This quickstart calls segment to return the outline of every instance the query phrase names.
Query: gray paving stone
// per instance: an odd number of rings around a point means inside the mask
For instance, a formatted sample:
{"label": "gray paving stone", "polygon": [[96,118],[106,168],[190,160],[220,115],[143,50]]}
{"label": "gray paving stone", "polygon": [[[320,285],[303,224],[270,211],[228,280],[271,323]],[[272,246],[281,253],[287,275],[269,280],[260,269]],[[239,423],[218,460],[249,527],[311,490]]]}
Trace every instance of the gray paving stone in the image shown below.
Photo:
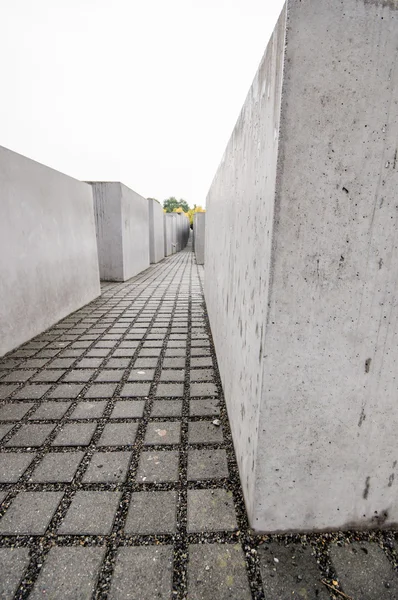
{"label": "gray paving stone", "polygon": [[103,432],[98,442],[97,446],[117,446],[132,445],[134,443],[138,428],[138,423],[110,423],[105,425]]}
{"label": "gray paving stone", "polygon": [[192,383],[190,386],[190,393],[191,397],[218,396],[216,385],[212,383]]}
{"label": "gray paving stone", "polygon": [[210,382],[214,380],[214,370],[212,369],[191,369],[190,374],[190,381],[193,382],[202,382],[200,381]]}
{"label": "gray paving stone", "polygon": [[2,383],[13,383],[24,382],[35,374],[37,372],[34,370],[26,370],[18,369],[20,370],[15,370],[10,372],[2,378]]}
{"label": "gray paving stone", "polygon": [[54,453],[46,454],[33,472],[29,480],[30,482],[41,483],[54,483],[58,482],[63,483],[69,483],[72,481],[80,463],[85,453],[81,451],[76,452]]}
{"label": "gray paving stone", "polygon": [[128,377],[128,381],[152,381],[153,377],[154,377],[155,371],[154,369],[133,369],[129,375]]}
{"label": "gray paving stone", "polygon": [[112,397],[116,389],[117,384],[109,383],[107,384],[93,384],[88,390],[85,394],[85,398],[108,398]]}
{"label": "gray paving stone", "polygon": [[68,418],[72,419],[86,419],[101,418],[104,412],[107,405],[107,400],[97,400],[95,401],[80,401],[77,405],[75,409]]}
{"label": "gray paving stone", "polygon": [[23,387],[16,392],[13,397],[13,400],[17,400],[21,399],[34,400],[42,398],[46,392],[50,389],[51,385],[47,384],[28,384]]}
{"label": "gray paving stone", "polygon": [[182,400],[158,400],[153,402],[151,414],[152,417],[180,417],[182,414]]}
{"label": "gray paving stone", "polygon": [[85,358],[81,360],[76,364],[77,368],[81,369],[85,368],[92,369],[97,369],[103,362],[103,358]]}
{"label": "gray paving stone", "polygon": [[120,483],[125,481],[132,454],[131,452],[95,452],[82,480],[85,483],[114,482]]}
{"label": "gray paving stone", "polygon": [[77,491],[58,531],[59,534],[92,535],[105,535],[110,534],[112,529],[114,520],[121,496],[120,492],[88,491]]}
{"label": "gray paving stone", "polygon": [[63,369],[67,369],[75,362],[75,358],[71,357],[72,358],[57,358],[50,362],[48,366],[51,368]]}
{"label": "gray paving stone", "polygon": [[185,378],[185,370],[169,369],[163,369],[161,372],[160,381],[168,381],[183,382]]}
{"label": "gray paving stone", "polygon": [[39,373],[32,378],[32,382],[57,382],[65,372],[64,370],[54,369],[45,369]]}
{"label": "gray paving stone", "polygon": [[163,363],[163,367],[166,368],[185,368],[186,362],[186,361],[185,357],[173,357],[171,358],[164,358]]}
{"label": "gray paving stone", "polygon": [[213,425],[212,421],[199,421],[197,422],[190,422],[188,425],[188,442],[192,444],[195,443],[219,443],[223,441],[222,427]]}
{"label": "gray paving stone", "polygon": [[38,447],[42,445],[50,434],[55,428],[56,426],[52,424],[32,424],[34,423],[24,425],[15,433],[5,445],[8,447]]}
{"label": "gray paving stone", "polygon": [[213,489],[209,490],[188,490],[188,507],[187,528],[188,532],[222,531],[226,530],[229,531],[237,529],[237,524],[232,493],[223,489]]}
{"label": "gray paving stone", "polygon": [[120,394],[121,397],[143,397],[148,396],[151,384],[147,383],[131,383],[123,386],[122,390]]}
{"label": "gray paving stone", "polygon": [[191,368],[202,367],[213,367],[213,359],[210,357],[192,357],[191,360]]}
{"label": "gray paving stone", "polygon": [[192,481],[197,480],[228,478],[229,474],[226,451],[222,449],[206,449],[202,450],[188,450],[188,467],[187,478]]}
{"label": "gray paving stone", "polygon": [[63,496],[63,492],[20,492],[12,501],[10,506],[0,521],[0,535],[16,535],[20,534],[33,535],[43,535],[45,532]]}
{"label": "gray paving stone", "polygon": [[185,357],[187,353],[186,349],[184,348],[178,348],[168,347],[165,351],[165,357]]}
{"label": "gray paving stone", "polygon": [[75,384],[60,384],[49,394],[49,398],[64,399],[73,399],[78,397],[82,390],[84,386]]}
{"label": "gray paving stone", "polygon": [[191,350],[191,357],[209,357],[211,356],[210,349],[208,348],[200,348],[192,347]]}
{"label": "gray paving stone", "polygon": [[327,588],[321,582],[322,576],[316,562],[316,558],[311,547],[304,548],[297,544],[292,544],[286,547],[279,543],[273,542],[259,546],[258,555],[265,596],[272,598],[316,598],[320,600],[326,600],[330,598]]}
{"label": "gray paving stone", "polygon": [[138,358],[134,363],[134,368],[137,369],[156,367],[158,362],[158,358],[145,357],[147,358]]}
{"label": "gray paving stone", "polygon": [[31,453],[4,453],[0,455],[0,483],[16,483],[18,480],[30,464],[35,457],[35,454]]}
{"label": "gray paving stone", "polygon": [[35,405],[31,402],[14,402],[3,405],[0,409],[0,421],[17,421],[23,418],[28,411]]}
{"label": "gray paving stone", "polygon": [[12,429],[14,425],[7,425],[4,424],[0,425],[0,441],[4,438],[7,433]]}
{"label": "gray paving stone", "polygon": [[198,347],[202,348],[209,347],[210,345],[210,343],[208,339],[192,339],[191,342],[191,347]]}
{"label": "gray paving stone", "polygon": [[359,600],[396,600],[398,596],[398,578],[382,549],[375,543],[352,543],[342,547],[332,544],[330,551],[330,558],[336,570],[338,578],[345,594]]}
{"label": "gray paving stone", "polygon": [[163,341],[158,339],[154,340],[148,340],[144,341],[143,346],[144,349],[149,348],[161,348],[163,345]]}
{"label": "gray paving stone", "polygon": [[219,398],[210,398],[208,399],[196,399],[190,400],[189,407],[189,411],[191,416],[196,416],[219,415],[220,413]]}
{"label": "gray paving stone", "polygon": [[172,546],[141,546],[120,548],[118,552],[109,596],[109,600],[170,600],[172,593],[172,576],[173,550]]}
{"label": "gray paving stone", "polygon": [[[188,600],[251,600],[252,597],[247,576],[244,555],[240,545],[230,544],[200,544],[189,546],[188,583]],[[286,600],[279,597],[270,597],[269,600]],[[311,598],[307,600],[316,600]]]}
{"label": "gray paving stone", "polygon": [[52,443],[53,446],[85,446],[89,444],[96,429],[96,423],[66,423],[57,435]]}
{"label": "gray paving stone", "polygon": [[62,401],[58,402],[52,401],[44,401],[38,408],[29,418],[29,420],[57,420],[62,418],[70,406],[72,402],[66,402]]}
{"label": "gray paving stone", "polygon": [[87,352],[86,357],[87,358],[97,358],[101,357],[103,358],[108,355],[109,351],[108,349],[95,348]]}
{"label": "gray paving stone", "polygon": [[161,491],[157,492],[141,492],[133,493],[131,499],[125,526],[125,532],[127,535],[136,534],[162,534],[173,533],[176,529],[176,509],[177,493],[174,491]]}
{"label": "gray paving stone", "polygon": [[179,451],[143,451],[141,454],[136,479],[137,483],[162,482],[174,482],[179,480]]}
{"label": "gray paving stone", "polygon": [[100,372],[97,376],[96,375],[95,382],[119,382],[122,378],[124,374],[125,371],[120,369],[104,369],[100,371]]}
{"label": "gray paving stone", "polygon": [[122,419],[131,418],[139,418],[143,416],[145,405],[145,401],[141,400],[131,400],[133,401],[125,400],[121,400],[116,402],[112,412],[110,418],[124,418]]}
{"label": "gray paving stone", "polygon": [[159,348],[145,348],[140,351],[138,356],[139,358],[148,357],[159,357],[161,353],[161,349]]}
{"label": "gray paving stone", "polygon": [[29,563],[29,550],[26,548],[0,548],[0,598],[6,600],[13,598],[15,593],[19,586]]}
{"label": "gray paving stone", "polygon": [[128,367],[130,363],[130,359],[128,358],[112,358],[107,361],[106,366],[107,368],[112,369],[124,369]]}
{"label": "gray paving stone", "polygon": [[88,382],[93,375],[95,371],[94,369],[90,369],[84,368],[86,369],[74,369],[69,372],[66,376],[63,381],[73,383],[80,382],[84,383]]}
{"label": "gray paving stone", "polygon": [[184,393],[184,388],[182,383],[171,383],[167,384],[165,383],[161,383],[157,385],[156,396],[159,397],[182,397]]}
{"label": "gray paving stone", "polygon": [[44,597],[54,600],[80,600],[91,599],[105,553],[105,548],[101,547],[53,547],[48,554],[37,581],[29,597],[32,600],[38,600]]}
{"label": "gray paving stone", "polygon": [[153,445],[160,444],[158,445],[178,444],[180,441],[181,422],[168,422],[152,422],[148,424],[144,442],[144,445]]}

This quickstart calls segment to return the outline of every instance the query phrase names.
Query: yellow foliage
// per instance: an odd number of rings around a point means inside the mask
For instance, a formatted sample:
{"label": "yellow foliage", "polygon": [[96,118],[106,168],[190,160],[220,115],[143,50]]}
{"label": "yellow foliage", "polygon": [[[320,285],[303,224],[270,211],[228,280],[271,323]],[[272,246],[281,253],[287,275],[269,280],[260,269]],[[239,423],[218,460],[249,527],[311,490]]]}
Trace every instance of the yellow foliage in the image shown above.
{"label": "yellow foliage", "polygon": [[189,210],[187,214],[188,217],[191,225],[193,224],[193,217],[195,213],[207,212],[200,206],[198,206],[194,205],[194,208]]}

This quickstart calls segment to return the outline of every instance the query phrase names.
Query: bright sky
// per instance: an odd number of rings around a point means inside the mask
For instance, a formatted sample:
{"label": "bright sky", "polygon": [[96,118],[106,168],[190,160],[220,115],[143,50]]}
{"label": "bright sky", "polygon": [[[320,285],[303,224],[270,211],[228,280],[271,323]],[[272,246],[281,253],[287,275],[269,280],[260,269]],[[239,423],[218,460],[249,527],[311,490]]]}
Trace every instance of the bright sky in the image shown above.
{"label": "bright sky", "polygon": [[204,204],[206,195],[283,4],[283,0],[0,0],[0,144],[81,180],[119,180],[144,196],[163,200],[170,196],[186,199],[190,205]]}

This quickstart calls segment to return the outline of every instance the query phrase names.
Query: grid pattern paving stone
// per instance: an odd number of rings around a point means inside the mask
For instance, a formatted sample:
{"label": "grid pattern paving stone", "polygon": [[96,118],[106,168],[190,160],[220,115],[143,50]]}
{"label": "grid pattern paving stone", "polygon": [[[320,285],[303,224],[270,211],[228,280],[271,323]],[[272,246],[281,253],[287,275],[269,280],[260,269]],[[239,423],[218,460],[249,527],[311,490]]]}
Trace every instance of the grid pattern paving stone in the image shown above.
{"label": "grid pattern paving stone", "polygon": [[[266,536],[266,540],[253,536],[247,518],[203,295],[203,267],[197,267],[190,246],[124,283],[102,282],[102,296],[0,360],[0,598],[88,598],[202,600],[260,600],[285,596],[277,590],[288,590],[288,597],[334,597],[328,586],[310,587],[324,580],[332,586],[338,577],[339,589],[357,600],[363,592],[381,600],[398,597],[393,567],[397,569],[396,534],[386,531],[356,534],[354,539],[373,540],[356,555],[344,547],[344,534],[301,536]],[[286,567],[283,551],[293,546],[293,537],[299,551]],[[280,563],[268,564],[266,547],[274,543]],[[336,537],[342,547],[334,547]]]}

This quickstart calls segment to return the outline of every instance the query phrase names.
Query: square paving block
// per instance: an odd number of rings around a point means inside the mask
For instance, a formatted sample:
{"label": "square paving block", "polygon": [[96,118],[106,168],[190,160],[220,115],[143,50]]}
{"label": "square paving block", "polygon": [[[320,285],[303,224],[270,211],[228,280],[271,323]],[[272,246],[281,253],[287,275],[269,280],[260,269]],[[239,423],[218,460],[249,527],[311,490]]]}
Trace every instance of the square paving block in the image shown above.
{"label": "square paving block", "polygon": [[55,428],[56,426],[52,424],[28,424],[22,426],[11,438],[5,445],[9,447],[38,447],[42,445],[50,434]]}
{"label": "square paving block", "polygon": [[56,437],[52,444],[54,446],[84,446],[89,445],[92,437],[96,429],[96,423],[66,423]]}
{"label": "square paving block", "polygon": [[72,357],[70,358],[59,358],[55,359],[49,363],[49,367],[59,369],[67,369],[72,365],[75,360],[76,359]]}
{"label": "square paving block", "polygon": [[217,396],[218,394],[215,384],[211,383],[192,383],[190,386],[190,393],[191,397]]}
{"label": "square paving block", "polygon": [[3,405],[0,409],[0,421],[17,421],[23,418],[28,411],[35,405],[31,402],[14,402]]}
{"label": "square paving block", "polygon": [[222,449],[206,449],[202,450],[188,450],[188,473],[187,478],[192,481],[197,480],[228,478],[229,475],[226,451]]}
{"label": "square paving block", "polygon": [[44,401],[38,408],[29,418],[29,420],[57,420],[62,418],[70,406],[72,402],[66,402]]}
{"label": "square paving block", "polygon": [[182,370],[172,369],[163,369],[161,373],[160,380],[161,381],[168,381],[183,382],[185,378],[185,370],[181,369]]}
{"label": "square paving block", "polygon": [[30,482],[45,483],[55,483],[59,482],[64,483],[71,483],[85,452],[79,451],[77,452],[72,452],[50,453],[45,455],[33,472],[33,473],[29,480]]}
{"label": "square paving block", "polygon": [[157,366],[158,360],[157,358],[145,357],[147,358],[138,358],[134,363],[134,369],[139,369],[154,368]]}
{"label": "square paving block", "polygon": [[86,358],[97,358],[101,357],[103,358],[109,354],[109,349],[103,348],[94,348],[86,353]]}
{"label": "square paving block", "polygon": [[7,433],[15,426],[13,425],[8,425],[2,424],[4,425],[0,425],[0,441],[4,438]]}
{"label": "square paving block", "polygon": [[19,399],[23,399],[34,400],[42,398],[46,392],[50,389],[51,385],[47,384],[28,384],[22,388],[17,391],[13,397],[13,400]]}
{"label": "square paving block", "polygon": [[74,369],[69,372],[64,379],[64,382],[72,383],[75,382],[80,382],[85,383],[89,381],[95,371],[94,369],[89,369]]}
{"label": "square paving block", "polygon": [[203,339],[192,339],[191,342],[191,346],[194,347],[201,347],[201,348],[210,346],[210,344],[209,340]]}
{"label": "square paving block", "polygon": [[171,383],[169,384],[161,383],[157,385],[156,397],[182,397],[184,393],[184,388],[183,384],[177,383]]}
{"label": "square paving block", "polygon": [[151,383],[131,383],[123,386],[122,390],[120,394],[121,397],[144,397],[148,396],[150,388]]}
{"label": "square paving block", "polygon": [[212,398],[210,399],[198,399],[190,400],[189,407],[190,415],[195,416],[220,415],[219,398]]}
{"label": "square paving block", "polygon": [[170,600],[172,592],[173,546],[156,546],[128,547],[120,548],[117,552],[115,568],[109,595],[109,600]]}
{"label": "square paving block", "polygon": [[76,364],[76,367],[80,369],[91,369],[95,370],[96,369],[103,363],[103,359],[101,358],[84,358]]}
{"label": "square paving block", "polygon": [[210,490],[188,490],[188,507],[187,528],[188,532],[223,531],[229,531],[237,529],[237,524],[232,493],[223,489],[212,489]]}
{"label": "square paving block", "polygon": [[185,357],[187,353],[186,349],[184,348],[180,348],[168,347],[165,352],[165,357]]}
{"label": "square paving block", "polygon": [[31,453],[2,453],[0,456],[0,483],[16,483],[18,480],[30,464],[35,457],[35,454]]}
{"label": "square paving block", "polygon": [[179,480],[179,451],[160,451],[156,452],[152,451],[142,451],[136,478],[137,483],[152,482],[174,482]]}
{"label": "square paving block", "polygon": [[148,424],[144,442],[144,445],[155,445],[159,444],[161,445],[176,444],[180,443],[181,423],[175,421],[171,422],[152,422]]}
{"label": "square paving block", "polygon": [[138,423],[107,423],[97,445],[100,446],[118,446],[133,445],[134,443],[138,428]]}
{"label": "square paving block", "polygon": [[377,543],[362,542],[345,545],[341,547],[331,543],[330,557],[344,591],[348,596],[360,600],[396,600],[398,596],[398,577],[387,557]]}
{"label": "square paving block", "polygon": [[152,417],[180,417],[182,414],[182,400],[158,400],[153,402],[151,414]]}
{"label": "square paving block", "polygon": [[154,340],[150,340],[144,341],[143,346],[144,349],[149,348],[161,348],[163,344],[163,341],[158,339]]}
{"label": "square paving block", "polygon": [[37,372],[34,370],[26,370],[18,369],[20,370],[15,370],[4,376],[2,380],[3,383],[13,383],[24,382],[35,374]]}
{"label": "square paving block", "polygon": [[86,472],[85,473],[82,482],[87,483],[114,482],[120,483],[125,481],[132,454],[131,452],[96,452],[93,456]]}
{"label": "square paving block", "polygon": [[193,382],[202,382],[200,381],[210,382],[214,380],[214,370],[212,369],[192,369],[190,372],[190,381]]}
{"label": "square paving block", "polygon": [[105,547],[52,547],[46,558],[44,565],[34,586],[33,590],[29,596],[30,600],[38,600],[45,597],[54,600],[73,600],[91,598],[96,584],[99,572],[105,553]]}
{"label": "square paving block", "polygon": [[191,368],[204,367],[213,367],[213,359],[210,357],[192,357],[191,360]]}
{"label": "square paving block", "polygon": [[80,401],[77,405],[75,409],[69,417],[71,419],[88,419],[101,418],[104,412],[107,405],[107,400],[98,400],[96,401]]}
{"label": "square paving block", "polygon": [[43,535],[45,532],[63,496],[63,492],[20,492],[12,501],[10,506],[0,521],[0,535]]}
{"label": "square paving block", "polygon": [[29,564],[29,552],[28,548],[0,548],[0,598],[5,600],[13,598],[15,593],[21,582],[23,576]]}
{"label": "square paving block", "polygon": [[81,392],[83,388],[83,385],[71,384],[60,384],[49,394],[49,398],[69,399],[73,399],[77,397]]}
{"label": "square paving block", "polygon": [[273,542],[263,544],[258,547],[258,556],[265,597],[274,598],[312,598],[322,600],[328,600],[330,596],[328,591],[321,581],[322,575],[317,564],[314,552],[311,547],[304,548],[298,544],[291,544],[285,547],[283,544]]}
{"label": "square paving block", "polygon": [[211,356],[210,349],[208,348],[192,347],[191,350],[191,357],[209,357]]}
{"label": "square paving block", "polygon": [[174,533],[176,526],[176,509],[177,493],[174,491],[161,491],[159,492],[138,492],[132,494],[125,527],[125,532],[127,535],[138,534],[161,534]]}
{"label": "square paving block", "polygon": [[186,349],[186,342],[184,341],[174,340],[170,340],[167,344],[167,349],[172,348],[183,348],[185,351]]}
{"label": "square paving block", "polygon": [[128,378],[129,381],[152,381],[155,371],[154,369],[138,369],[134,368],[129,375]]}
{"label": "square paving block", "polygon": [[147,357],[159,357],[161,353],[161,349],[159,348],[143,348],[139,353],[138,357],[140,358]]}
{"label": "square paving block", "polygon": [[200,421],[196,422],[190,422],[188,425],[188,442],[192,444],[209,443],[219,443],[223,441],[222,427],[220,426],[213,425],[212,421]]}
{"label": "square paving block", "polygon": [[[241,546],[236,544],[200,544],[189,546],[188,583],[188,600],[251,600],[252,597],[248,580],[244,555]],[[270,600],[282,600],[282,596],[269,596]],[[283,600],[288,597],[283,596]]]}
{"label": "square paving block", "polygon": [[143,416],[145,405],[145,401],[141,400],[131,400],[133,401],[125,400],[121,400],[116,402],[111,415],[111,418],[120,418],[124,419],[131,418],[139,418]]}
{"label": "square paving block", "polygon": [[45,369],[39,373],[32,378],[33,383],[34,382],[57,382],[60,378],[65,372],[64,370],[54,369]]}
{"label": "square paving block", "polygon": [[109,383],[107,384],[93,384],[88,390],[85,394],[85,398],[108,398],[112,397],[116,389],[117,385]]}
{"label": "square paving block", "polygon": [[165,369],[170,368],[179,368],[184,369],[186,365],[186,361],[185,357],[172,357],[170,358],[164,358],[163,362],[163,366]]}
{"label": "square paving block", "polygon": [[124,374],[125,371],[120,369],[102,369],[95,379],[95,382],[119,382],[122,378]]}
{"label": "square paving block", "polygon": [[107,368],[112,369],[124,369],[128,367],[130,363],[130,359],[128,358],[112,358],[107,361],[106,366]]}
{"label": "square paving block", "polygon": [[111,533],[116,513],[121,496],[120,492],[88,491],[77,491],[62,523],[58,531],[59,534],[91,535],[106,535]]}

